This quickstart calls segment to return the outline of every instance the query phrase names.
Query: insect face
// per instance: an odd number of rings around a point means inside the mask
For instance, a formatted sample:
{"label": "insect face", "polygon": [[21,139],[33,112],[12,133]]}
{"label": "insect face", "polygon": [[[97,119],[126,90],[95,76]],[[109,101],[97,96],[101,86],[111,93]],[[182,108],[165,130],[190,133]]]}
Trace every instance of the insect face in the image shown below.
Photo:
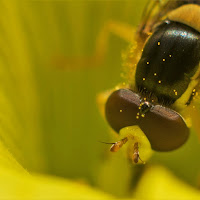
{"label": "insect face", "polygon": [[[147,137],[150,142],[153,149],[159,151],[167,151],[175,149],[179,147],[184,144],[187,139],[189,135],[189,131],[183,118],[176,112],[171,109],[164,107],[160,105],[155,105],[150,107],[146,106],[150,103],[145,103],[141,105],[141,97],[137,94],[130,90],[126,89],[121,89],[112,93],[108,99],[106,105],[106,118],[111,127],[118,133],[122,128],[130,126],[139,126],[144,133]],[[142,107],[145,106],[145,117],[142,117],[143,113],[139,114]],[[119,111],[122,110],[122,112]]]}
{"label": "insect face", "polygon": [[[147,11],[140,27],[139,28],[135,37],[138,44],[134,51],[131,50],[131,58],[134,62],[129,61],[129,66],[132,65],[129,76],[128,85],[124,88],[118,89],[111,93],[106,102],[105,111],[106,118],[110,126],[118,133],[126,127],[138,127],[148,139],[153,150],[160,151],[170,151],[178,148],[184,144],[188,138],[189,134],[189,126],[181,115],[193,100],[193,97],[199,87],[200,77],[200,23],[200,10],[199,1],[194,1],[188,0],[186,1],[169,1],[165,4],[160,6],[160,11],[155,12],[154,7]],[[135,140],[133,147],[132,158],[136,164],[139,159],[139,147],[141,143]],[[133,59],[134,53],[141,57]],[[154,6],[160,1],[151,1]],[[142,54],[136,52],[142,49]],[[194,11],[190,17],[191,11]]]}

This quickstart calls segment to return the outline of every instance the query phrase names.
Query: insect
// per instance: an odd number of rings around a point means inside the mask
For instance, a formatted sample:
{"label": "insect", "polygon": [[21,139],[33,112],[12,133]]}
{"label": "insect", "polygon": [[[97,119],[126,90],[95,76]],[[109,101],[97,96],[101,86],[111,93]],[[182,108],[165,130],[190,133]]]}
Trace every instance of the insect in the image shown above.
{"label": "insect", "polygon": [[200,78],[200,68],[199,64],[200,60],[200,1],[196,0],[188,0],[160,1],[152,0],[146,6],[141,23],[134,36],[135,42],[129,49],[125,57],[125,64],[128,69],[127,77],[128,81],[126,84],[122,84],[118,86],[104,95],[105,117],[111,127],[121,138],[118,142],[112,143],[111,150],[115,152],[121,148],[126,146],[129,158],[135,163],[143,163],[142,159],[149,159],[151,152],[147,149],[152,149],[156,151],[172,151],[182,146],[188,140],[191,125],[190,110],[198,99],[199,84]]}

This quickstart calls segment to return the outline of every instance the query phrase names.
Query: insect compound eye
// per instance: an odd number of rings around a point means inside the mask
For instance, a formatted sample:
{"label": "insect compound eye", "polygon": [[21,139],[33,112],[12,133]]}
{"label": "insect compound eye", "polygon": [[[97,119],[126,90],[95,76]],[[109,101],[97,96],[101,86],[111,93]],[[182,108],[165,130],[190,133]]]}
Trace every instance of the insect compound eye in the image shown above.
{"label": "insect compound eye", "polygon": [[149,140],[153,149],[157,151],[168,151],[173,150],[178,148],[185,143],[188,138],[189,134],[189,129],[181,116],[176,112],[168,108],[159,105],[155,105],[146,115],[139,123],[139,125],[142,130],[145,134]]}
{"label": "insect compound eye", "polygon": [[[178,148],[185,143],[188,138],[189,134],[189,130],[185,122],[181,116],[176,112],[171,109],[164,107],[160,105],[151,106],[151,108],[145,113],[145,117],[141,117],[137,119],[138,112],[141,105],[140,99],[141,99],[139,95],[130,90],[126,89],[121,89],[113,92],[110,96],[107,101],[105,109],[106,118],[111,127],[118,133],[123,127],[138,125],[147,137],[151,145],[152,149],[159,151],[170,151]],[[146,109],[146,104],[144,104],[144,105]]]}
{"label": "insect compound eye", "polygon": [[120,89],[118,90],[113,92],[110,96],[107,101],[105,110],[106,118],[111,127],[117,132],[118,132],[123,128],[129,126],[135,125],[138,123],[136,117],[139,110],[138,108],[140,104],[140,96],[130,90],[126,89]]}

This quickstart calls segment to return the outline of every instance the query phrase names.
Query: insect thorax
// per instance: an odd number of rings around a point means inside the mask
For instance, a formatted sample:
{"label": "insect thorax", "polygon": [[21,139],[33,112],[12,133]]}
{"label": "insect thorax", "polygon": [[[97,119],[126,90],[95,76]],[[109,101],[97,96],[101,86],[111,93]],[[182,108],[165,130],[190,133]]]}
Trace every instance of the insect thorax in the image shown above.
{"label": "insect thorax", "polygon": [[176,22],[170,21],[166,21],[157,27],[153,33],[149,38],[144,47],[142,55],[137,65],[135,77],[135,81],[138,92],[140,92],[142,96],[146,96],[147,98],[156,97],[156,101],[160,104],[168,105],[173,104],[176,100],[182,96],[187,89],[190,83],[192,78],[195,74],[199,68],[200,54],[200,43],[199,39],[200,37],[200,33],[192,28],[186,25]]}

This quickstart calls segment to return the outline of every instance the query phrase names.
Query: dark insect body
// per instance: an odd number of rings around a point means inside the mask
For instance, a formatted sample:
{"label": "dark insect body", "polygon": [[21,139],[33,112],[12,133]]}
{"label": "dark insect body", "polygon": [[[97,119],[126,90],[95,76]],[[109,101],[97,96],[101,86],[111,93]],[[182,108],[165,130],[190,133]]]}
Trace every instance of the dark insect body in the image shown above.
{"label": "dark insect body", "polygon": [[[146,9],[142,22],[137,31],[135,38],[137,42],[137,46],[133,52],[132,57],[136,57],[132,64],[129,83],[124,87],[119,88],[111,93],[106,102],[105,109],[105,115],[109,124],[118,134],[123,127],[135,126],[139,127],[148,139],[153,150],[160,151],[169,151],[177,149],[185,143],[189,136],[189,131],[190,125],[185,119],[184,111],[188,108],[198,94],[200,77],[200,1],[184,0],[182,1],[169,1],[160,5],[160,1],[150,1],[149,5]],[[137,152],[133,154],[133,159],[136,164],[139,160],[138,141],[135,141]],[[156,11],[156,6],[161,9]]]}

